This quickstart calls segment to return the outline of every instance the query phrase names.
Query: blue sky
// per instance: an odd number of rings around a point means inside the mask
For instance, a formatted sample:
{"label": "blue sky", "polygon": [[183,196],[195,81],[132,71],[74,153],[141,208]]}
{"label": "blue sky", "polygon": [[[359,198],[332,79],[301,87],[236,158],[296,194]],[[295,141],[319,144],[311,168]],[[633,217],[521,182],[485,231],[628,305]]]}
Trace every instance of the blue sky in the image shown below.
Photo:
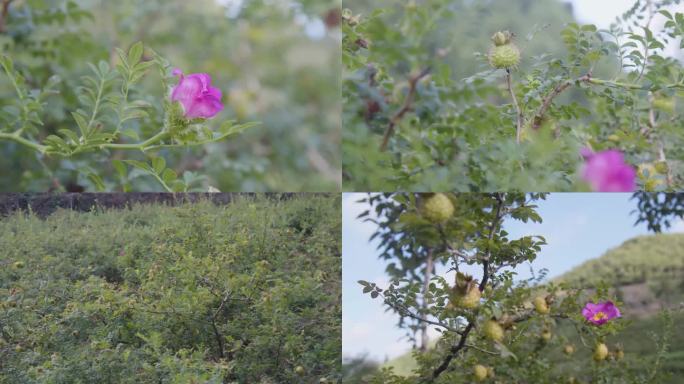
{"label": "blue sky", "polygon": [[[599,256],[608,250],[635,236],[649,233],[644,225],[634,226],[635,216],[631,214],[636,204],[629,194],[570,193],[549,195],[547,200],[539,203],[539,212],[544,220],[542,224],[526,224],[510,221],[504,225],[512,238],[530,234],[543,235],[548,243],[533,264],[535,271],[547,267],[550,277],[559,275],[588,260]],[[365,205],[356,203],[365,194],[345,194],[343,198],[343,356],[348,357],[367,353],[369,358],[380,361],[402,354],[412,346],[401,337],[405,334],[394,327],[397,319],[391,314],[385,313],[380,301],[371,299],[368,295],[363,295],[357,281],[362,280],[374,281],[386,287],[385,262],[377,259],[376,244],[367,242],[374,229],[374,225],[356,220],[356,216],[365,209]],[[530,277],[529,264],[518,268],[519,276]],[[682,231],[684,225],[678,222],[673,231]]]}

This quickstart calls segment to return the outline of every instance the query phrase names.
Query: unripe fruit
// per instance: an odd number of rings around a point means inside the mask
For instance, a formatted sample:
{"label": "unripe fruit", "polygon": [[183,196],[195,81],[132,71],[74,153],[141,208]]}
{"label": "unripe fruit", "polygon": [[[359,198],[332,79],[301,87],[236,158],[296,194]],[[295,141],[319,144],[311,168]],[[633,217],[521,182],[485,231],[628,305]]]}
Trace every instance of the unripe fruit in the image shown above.
{"label": "unripe fruit", "polygon": [[19,353],[23,351],[23,347],[21,345],[17,344],[14,349],[15,351],[15,352]]}
{"label": "unripe fruit", "polygon": [[616,142],[616,143],[620,141],[620,137],[619,136],[615,134],[612,134],[607,137],[607,138],[609,141]]}
{"label": "unripe fruit", "polygon": [[303,366],[297,366],[295,369],[295,373],[296,373],[301,376],[305,374],[305,370]]}
{"label": "unripe fruit", "polygon": [[488,372],[487,368],[480,364],[478,364],[473,367],[473,372],[474,376],[477,381],[483,381],[487,378]]}
{"label": "unripe fruit", "polygon": [[599,361],[605,360],[607,357],[609,353],[608,349],[606,345],[602,343],[600,343],[596,345],[593,356],[594,360]]}
{"label": "unripe fruit", "polygon": [[575,349],[573,345],[569,344],[564,346],[564,353],[568,355],[570,355],[574,353],[575,351]]}
{"label": "unripe fruit", "polygon": [[479,306],[479,304],[481,297],[481,292],[475,280],[470,276],[459,272],[456,276],[456,279],[452,294],[450,298],[450,305],[454,307],[469,309],[473,309]]}
{"label": "unripe fruit", "polygon": [[499,342],[503,340],[504,336],[504,330],[498,322],[494,320],[488,320],[485,324],[483,328],[484,334],[490,339]]}
{"label": "unripe fruit", "polygon": [[534,298],[534,306],[537,313],[542,314],[548,314],[550,311],[547,302],[545,298],[541,296]]}
{"label": "unripe fruit", "polygon": [[25,267],[25,266],[24,262],[20,261],[18,261],[13,264],[13,265],[15,269],[21,269]]}
{"label": "unripe fruit", "polygon": [[431,222],[437,224],[443,223],[449,220],[452,216],[454,212],[454,207],[449,197],[442,193],[437,193],[425,199],[422,208],[422,215]]}
{"label": "unripe fruit", "polygon": [[622,349],[618,349],[615,353],[615,356],[616,360],[622,360],[624,357],[624,351]]}
{"label": "unripe fruit", "polygon": [[320,378],[319,383],[320,384],[325,384],[329,383],[328,379],[324,377],[322,378]]}
{"label": "unripe fruit", "polygon": [[510,43],[503,45],[499,46],[495,46],[490,49],[489,56],[489,62],[492,67],[499,69],[506,69],[513,68],[518,66],[520,62],[520,51],[514,44]]}
{"label": "unripe fruit", "polygon": [[552,338],[552,334],[550,330],[546,329],[542,331],[541,336],[544,342],[548,342]]}

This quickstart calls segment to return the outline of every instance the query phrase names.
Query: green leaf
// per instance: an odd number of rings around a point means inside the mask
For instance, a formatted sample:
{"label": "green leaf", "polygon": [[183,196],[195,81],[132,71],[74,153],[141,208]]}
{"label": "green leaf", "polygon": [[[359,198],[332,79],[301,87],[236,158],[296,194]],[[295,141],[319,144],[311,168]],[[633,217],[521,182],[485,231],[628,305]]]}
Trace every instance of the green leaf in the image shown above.
{"label": "green leaf", "polygon": [[79,142],[79,138],[76,134],[76,133],[68,129],[59,129],[58,131],[62,136],[67,138],[71,140],[76,146]]}
{"label": "green leaf", "polygon": [[123,162],[141,170],[145,171],[149,173],[155,173],[155,171],[151,166],[146,163],[140,161],[134,160],[123,160]]}
{"label": "green leaf", "polygon": [[163,181],[167,184],[171,184],[176,181],[177,177],[177,175],[175,171],[171,169],[168,168],[163,171],[162,176],[161,176]]}
{"label": "green leaf", "polygon": [[99,175],[96,174],[91,172],[87,176],[90,181],[94,184],[98,191],[103,191],[107,188],[106,187],[102,179]]}
{"label": "green leaf", "polygon": [[165,159],[163,157],[159,156],[159,157],[154,158],[152,162],[154,170],[157,174],[161,174],[164,169],[165,169],[166,165]]}
{"label": "green leaf", "polygon": [[140,60],[142,56],[144,50],[143,43],[139,41],[138,43],[133,44],[129,50],[127,58],[128,58],[128,62],[130,66],[135,66]]}
{"label": "green leaf", "polygon": [[251,122],[242,124],[234,125],[234,121],[226,121],[221,125],[219,130],[226,136],[234,135],[242,132],[250,128],[261,124],[258,122]]}
{"label": "green leaf", "polygon": [[125,179],[127,175],[127,169],[125,165],[122,161],[117,159],[112,159],[112,164],[119,176],[123,179]]}
{"label": "green leaf", "polygon": [[89,133],[89,129],[88,124],[84,116],[76,112],[71,113],[79,128],[81,133],[82,137],[87,137]]}

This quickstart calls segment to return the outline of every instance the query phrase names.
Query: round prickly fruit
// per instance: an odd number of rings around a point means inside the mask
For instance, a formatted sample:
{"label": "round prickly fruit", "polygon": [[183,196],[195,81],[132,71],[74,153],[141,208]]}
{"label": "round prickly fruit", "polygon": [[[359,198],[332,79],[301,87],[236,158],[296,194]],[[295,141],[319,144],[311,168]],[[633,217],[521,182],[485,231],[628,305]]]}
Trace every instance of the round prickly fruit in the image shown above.
{"label": "round prickly fruit", "polygon": [[551,311],[550,310],[547,303],[545,298],[540,296],[534,299],[534,306],[537,313],[542,314],[547,314]]}
{"label": "round prickly fruit", "polygon": [[546,329],[542,331],[541,337],[544,342],[547,342],[551,340],[552,336],[552,334],[550,330]]}
{"label": "round prickly fruit", "polygon": [[494,320],[488,320],[485,324],[483,328],[484,334],[490,339],[499,342],[504,339],[504,330],[498,322]]}
{"label": "round prickly fruit", "polygon": [[436,224],[443,223],[449,220],[452,216],[454,212],[454,207],[449,197],[442,193],[437,193],[425,199],[422,208],[422,213],[425,218]]}
{"label": "round prickly fruit", "polygon": [[504,45],[496,46],[492,47],[489,53],[489,62],[492,67],[499,69],[505,69],[517,67],[520,62],[520,51],[514,44],[510,43]]}
{"label": "round prickly fruit", "polygon": [[305,370],[303,366],[297,366],[295,369],[295,373],[301,376],[304,375],[305,371]]}
{"label": "round prickly fruit", "polygon": [[483,381],[487,378],[488,374],[488,371],[486,367],[480,364],[478,364],[473,367],[473,372],[474,376],[477,381]]}
{"label": "round prickly fruit", "polygon": [[568,344],[564,346],[564,353],[568,355],[570,355],[574,353],[575,351],[575,349],[573,345],[572,344]]}
{"label": "round prickly fruit", "polygon": [[621,349],[619,349],[615,351],[615,356],[616,360],[622,360],[624,357],[624,351]]}
{"label": "round prickly fruit", "polygon": [[609,353],[607,346],[603,343],[600,343],[596,345],[593,356],[594,360],[599,361],[605,360],[607,357]]}
{"label": "round prickly fruit", "polygon": [[15,269],[21,269],[25,267],[25,266],[24,262],[20,261],[16,261],[13,265]]}
{"label": "round prickly fruit", "polygon": [[325,384],[329,383],[328,379],[324,377],[322,378],[320,378],[319,383],[321,384]]}

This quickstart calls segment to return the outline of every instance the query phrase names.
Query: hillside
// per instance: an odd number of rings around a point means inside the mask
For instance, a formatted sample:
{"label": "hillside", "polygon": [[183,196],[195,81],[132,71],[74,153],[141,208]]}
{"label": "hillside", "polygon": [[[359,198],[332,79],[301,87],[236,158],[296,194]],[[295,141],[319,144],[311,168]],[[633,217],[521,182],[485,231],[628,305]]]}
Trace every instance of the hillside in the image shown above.
{"label": "hillside", "polygon": [[657,234],[659,235],[640,236],[626,241],[618,247],[609,250],[600,257],[588,261],[555,279],[556,283],[561,281],[584,286],[593,286],[602,281],[610,285],[628,285],[646,282],[654,277],[684,277],[684,234]]}

